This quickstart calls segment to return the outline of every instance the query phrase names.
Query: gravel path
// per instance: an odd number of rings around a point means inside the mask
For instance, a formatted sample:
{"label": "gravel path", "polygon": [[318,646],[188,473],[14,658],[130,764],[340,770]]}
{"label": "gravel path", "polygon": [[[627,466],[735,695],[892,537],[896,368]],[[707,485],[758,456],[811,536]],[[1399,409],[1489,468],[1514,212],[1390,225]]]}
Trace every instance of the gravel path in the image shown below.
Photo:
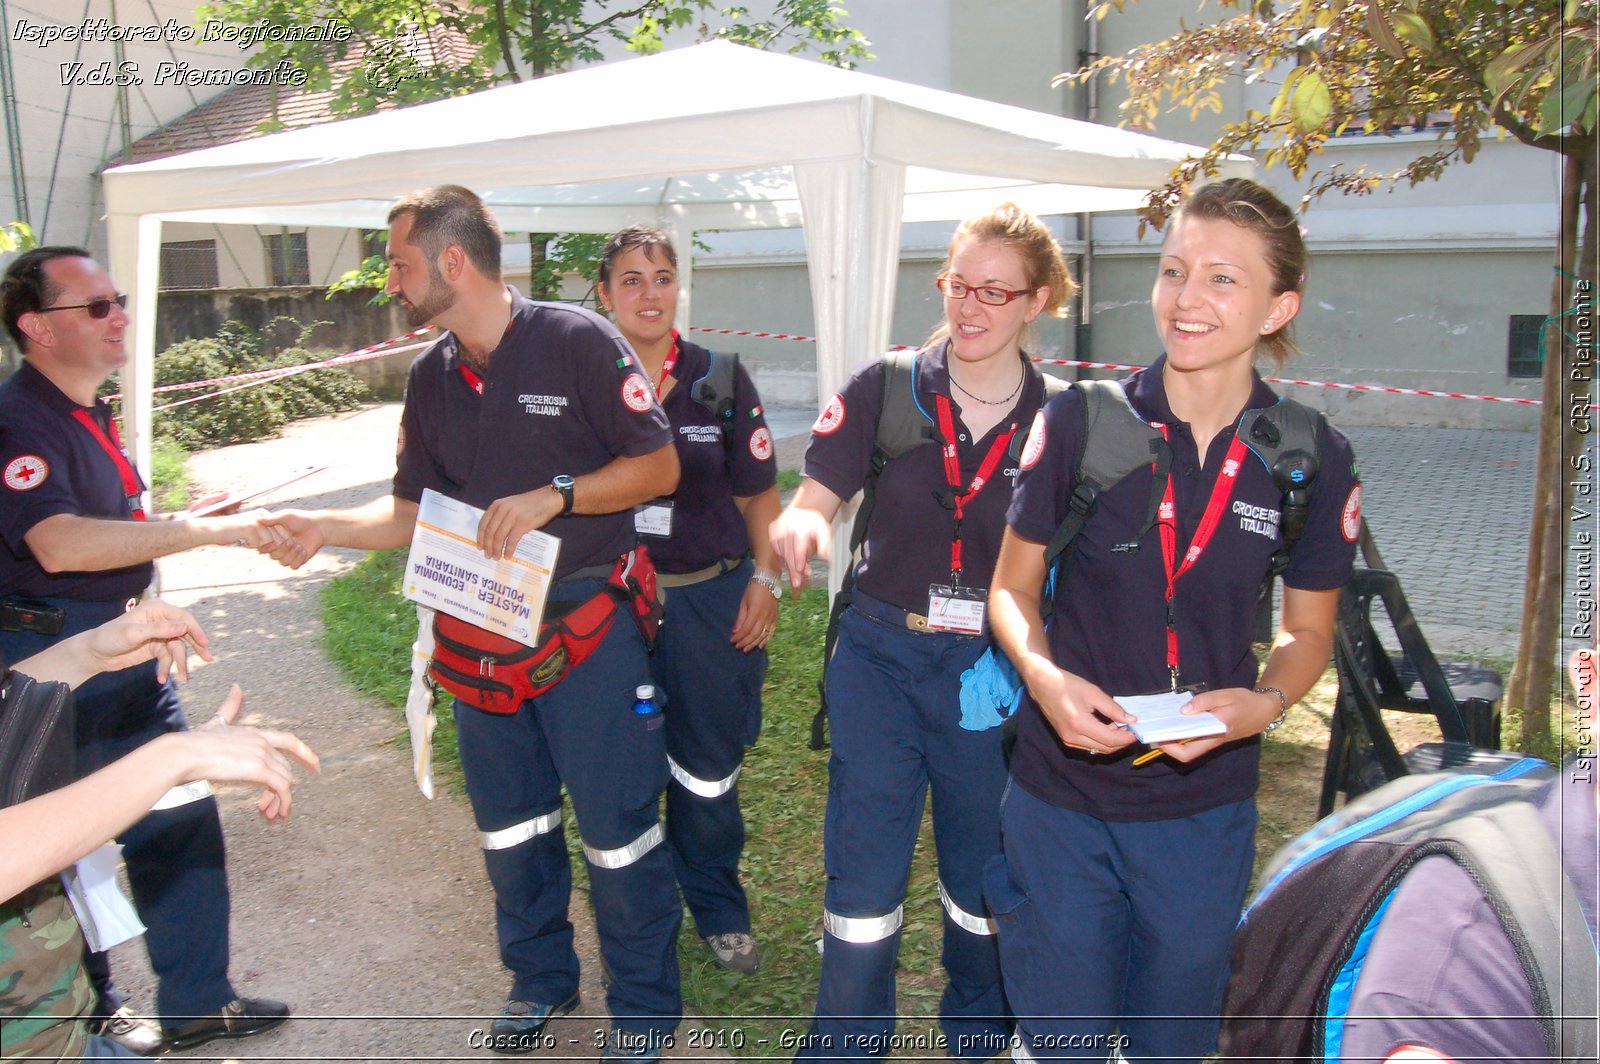
{"label": "gravel path", "polygon": [[[295,731],[321,755],[322,776],[299,781],[291,820],[270,828],[254,814],[254,792],[221,790],[233,896],[232,976],[239,993],[288,1000],[296,1016],[276,1032],[234,1043],[218,1042],[179,1056],[197,1059],[286,1060],[450,1059],[491,1057],[471,1044],[503,1002],[511,978],[498,962],[492,900],[466,799],[445,795],[427,802],[414,784],[402,723],[392,710],[352,691],[327,661],[321,647],[318,591],[361,558],[359,552],[329,549],[296,573],[244,549],[205,548],[167,559],[162,564],[165,597],[193,611],[210,633],[218,661],[194,675],[182,696],[192,722],[205,721],[234,681],[245,689],[247,722]],[[204,489],[248,489],[318,464],[331,467],[262,500],[266,506],[325,507],[355,505],[389,491],[399,407],[391,404],[291,425],[283,438],[195,455],[190,470]],[[591,916],[580,895],[572,907],[584,977],[579,1012],[549,1026],[558,1045],[541,1059],[596,1058],[594,1035],[607,1024]],[[114,952],[114,967],[136,1010],[149,1011],[155,995],[142,944],[137,939]]]}

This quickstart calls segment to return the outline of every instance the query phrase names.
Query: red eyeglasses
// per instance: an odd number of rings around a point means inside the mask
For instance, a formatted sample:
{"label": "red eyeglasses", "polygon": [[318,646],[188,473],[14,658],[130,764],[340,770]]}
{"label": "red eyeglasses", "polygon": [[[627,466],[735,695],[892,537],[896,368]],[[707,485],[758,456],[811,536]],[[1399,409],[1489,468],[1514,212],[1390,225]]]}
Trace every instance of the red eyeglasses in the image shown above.
{"label": "red eyeglasses", "polygon": [[995,286],[972,286],[947,274],[942,274],[936,278],[936,286],[943,294],[952,299],[963,300],[969,292],[975,295],[979,302],[987,305],[1002,306],[1018,298],[1033,294],[1036,289],[1009,290]]}

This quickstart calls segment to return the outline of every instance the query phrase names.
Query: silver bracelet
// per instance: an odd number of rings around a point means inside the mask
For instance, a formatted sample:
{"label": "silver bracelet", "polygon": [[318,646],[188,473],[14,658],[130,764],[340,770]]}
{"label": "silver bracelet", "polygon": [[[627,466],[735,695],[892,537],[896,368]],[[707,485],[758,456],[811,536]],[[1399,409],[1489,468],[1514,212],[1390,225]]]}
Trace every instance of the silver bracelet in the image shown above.
{"label": "silver bracelet", "polygon": [[1275,695],[1280,703],[1280,711],[1276,718],[1263,728],[1263,734],[1274,731],[1283,724],[1287,716],[1289,704],[1283,692],[1279,688],[1268,686],[1257,686],[1252,689],[1256,693],[1267,693]]}
{"label": "silver bracelet", "polygon": [[763,587],[776,599],[781,601],[781,588],[778,572],[767,570],[757,567],[751,578],[751,582]]}

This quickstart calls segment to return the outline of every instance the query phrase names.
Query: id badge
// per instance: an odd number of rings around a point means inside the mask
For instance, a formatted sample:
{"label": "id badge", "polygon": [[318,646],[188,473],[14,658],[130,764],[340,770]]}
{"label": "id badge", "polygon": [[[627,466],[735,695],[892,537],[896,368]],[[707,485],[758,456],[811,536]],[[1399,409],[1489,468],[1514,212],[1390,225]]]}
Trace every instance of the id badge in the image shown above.
{"label": "id badge", "polygon": [[928,626],[930,630],[949,632],[966,635],[979,635],[983,629],[986,606],[986,590],[973,588],[953,588],[943,585],[931,585],[929,591]]}
{"label": "id badge", "polygon": [[674,502],[669,499],[656,499],[634,508],[634,521],[636,534],[664,538],[671,536]]}

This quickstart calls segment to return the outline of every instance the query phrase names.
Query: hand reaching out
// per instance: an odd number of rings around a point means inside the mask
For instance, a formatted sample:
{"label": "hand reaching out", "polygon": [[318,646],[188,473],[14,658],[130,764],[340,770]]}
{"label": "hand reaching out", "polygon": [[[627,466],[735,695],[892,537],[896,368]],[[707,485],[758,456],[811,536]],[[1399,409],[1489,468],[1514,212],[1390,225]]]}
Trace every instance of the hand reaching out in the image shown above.
{"label": "hand reaching out", "polygon": [[772,547],[788,569],[792,594],[798,596],[806,587],[809,581],[809,562],[815,556],[827,554],[831,549],[831,527],[829,518],[810,508],[791,505],[770,525],[769,534]]}
{"label": "hand reaching out", "polygon": [[86,648],[93,659],[96,671],[116,671],[152,660],[158,663],[157,678],[164,683],[171,674],[182,680],[188,679],[188,652],[191,648],[205,661],[213,661],[208,638],[195,619],[189,612],[158,599],[151,599],[140,604],[132,610],[86,633]]}
{"label": "hand reaching out", "polygon": [[326,537],[316,519],[311,515],[300,511],[287,510],[274,513],[263,513],[259,524],[277,537],[257,549],[290,569],[299,569],[325,545]]}
{"label": "hand reaching out", "polygon": [[167,737],[178,741],[186,765],[184,780],[203,779],[261,785],[264,789],[258,801],[258,811],[269,821],[285,819],[291,812],[293,777],[291,758],[314,772],[320,772],[319,758],[307,745],[291,733],[235,725],[245,699],[241,687],[234,685],[211,722],[196,731],[171,734]]}

